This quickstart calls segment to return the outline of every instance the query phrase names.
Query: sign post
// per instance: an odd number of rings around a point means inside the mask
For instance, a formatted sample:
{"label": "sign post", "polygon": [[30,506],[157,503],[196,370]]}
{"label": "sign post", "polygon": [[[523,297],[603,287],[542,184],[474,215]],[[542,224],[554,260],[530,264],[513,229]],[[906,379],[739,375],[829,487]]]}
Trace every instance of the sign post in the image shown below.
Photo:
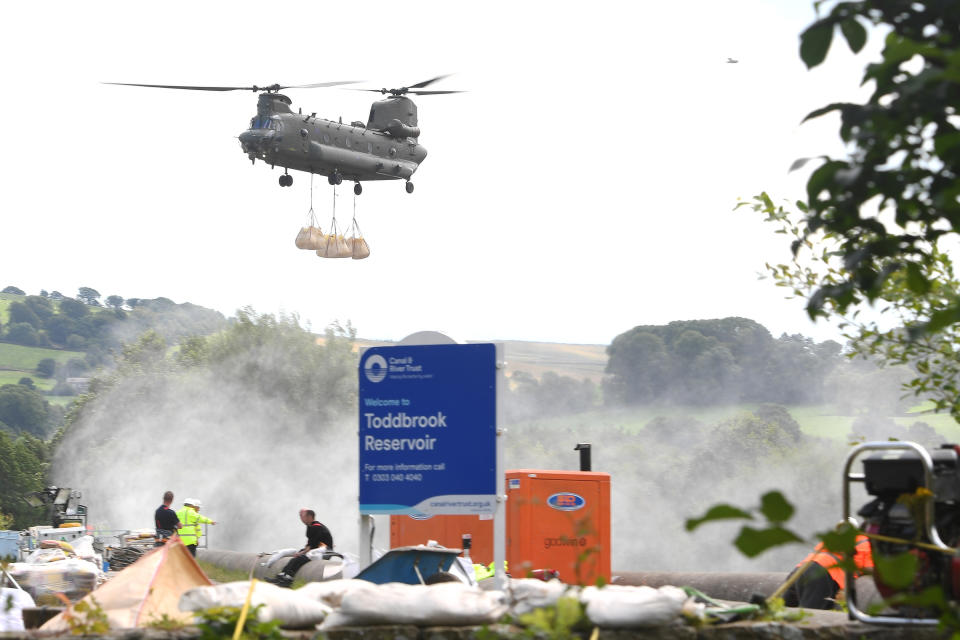
{"label": "sign post", "polygon": [[[438,515],[483,515],[495,517],[495,529],[504,528],[502,504],[504,497],[502,447],[500,443],[498,392],[503,383],[501,346],[482,342],[478,344],[410,344],[368,348],[361,356],[359,366],[359,503],[361,518],[361,566],[368,564],[369,517],[376,514]],[[500,568],[505,552],[504,540],[502,554],[494,560]]]}

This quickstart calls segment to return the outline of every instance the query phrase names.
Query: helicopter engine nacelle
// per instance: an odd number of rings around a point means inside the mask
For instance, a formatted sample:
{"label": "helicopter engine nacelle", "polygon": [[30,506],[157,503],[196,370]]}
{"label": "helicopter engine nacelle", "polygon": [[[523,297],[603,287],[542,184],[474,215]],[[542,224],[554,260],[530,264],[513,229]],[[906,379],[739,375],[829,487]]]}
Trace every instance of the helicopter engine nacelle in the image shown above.
{"label": "helicopter engine nacelle", "polygon": [[415,138],[419,137],[420,133],[419,127],[411,126],[405,124],[398,119],[393,119],[388,124],[384,130],[389,136],[396,138]]}

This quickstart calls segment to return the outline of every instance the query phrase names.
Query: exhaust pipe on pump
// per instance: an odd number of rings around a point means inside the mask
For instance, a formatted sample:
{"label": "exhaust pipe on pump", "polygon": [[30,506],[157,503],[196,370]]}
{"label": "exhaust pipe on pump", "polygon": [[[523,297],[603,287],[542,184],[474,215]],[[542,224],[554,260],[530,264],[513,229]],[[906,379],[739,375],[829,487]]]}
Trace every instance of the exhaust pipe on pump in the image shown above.
{"label": "exhaust pipe on pump", "polygon": [[592,471],[591,456],[591,444],[589,443],[582,442],[577,444],[574,450],[576,451],[580,451],[580,471]]}

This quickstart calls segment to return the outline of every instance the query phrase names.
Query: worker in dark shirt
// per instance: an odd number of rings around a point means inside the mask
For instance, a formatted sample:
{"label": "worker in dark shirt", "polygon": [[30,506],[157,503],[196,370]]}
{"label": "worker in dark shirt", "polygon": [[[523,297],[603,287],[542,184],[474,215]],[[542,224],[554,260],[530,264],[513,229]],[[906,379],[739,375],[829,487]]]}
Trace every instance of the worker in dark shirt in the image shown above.
{"label": "worker in dark shirt", "polygon": [[312,550],[322,548],[328,551],[333,551],[333,542],[332,535],[327,527],[315,519],[315,511],[308,509],[301,509],[299,515],[301,520],[306,526],[307,543],[288,562],[283,571],[273,578],[266,578],[268,582],[282,586],[289,587],[292,583],[297,572],[304,565],[311,560],[306,554]]}
{"label": "worker in dark shirt", "polygon": [[170,508],[174,498],[173,491],[166,491],[163,496],[163,504],[155,510],[155,516],[156,538],[155,546],[161,546],[182,526],[176,512]]}

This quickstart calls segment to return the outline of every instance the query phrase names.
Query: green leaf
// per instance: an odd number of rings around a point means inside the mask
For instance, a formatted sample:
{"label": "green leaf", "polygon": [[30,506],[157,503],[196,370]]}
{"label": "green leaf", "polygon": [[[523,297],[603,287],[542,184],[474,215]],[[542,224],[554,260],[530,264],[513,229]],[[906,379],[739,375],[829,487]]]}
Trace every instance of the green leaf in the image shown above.
{"label": "green leaf", "polygon": [[960,305],[955,305],[933,313],[929,322],[922,328],[922,332],[929,334],[936,333],[950,325],[960,321]]}
{"label": "green leaf", "polygon": [[770,522],[779,524],[788,520],[793,516],[795,510],[792,504],[778,491],[772,491],[765,494],[761,497],[761,504],[760,511]]}
{"label": "green leaf", "polygon": [[[849,103],[832,103],[826,106],[816,109],[805,116],[802,122],[804,122],[821,116],[832,111],[838,110],[842,111],[849,106]],[[820,156],[826,160],[827,156]]]}
{"label": "green leaf", "polygon": [[718,504],[710,508],[705,515],[699,518],[688,519],[685,524],[686,531],[692,531],[702,524],[710,521],[730,519],[753,519],[749,513],[735,507],[724,504]]}
{"label": "green leaf", "polygon": [[752,558],[773,547],[792,543],[803,542],[803,539],[787,529],[777,526],[759,530],[745,525],[741,530],[740,534],[735,541],[735,546],[745,555]]}
{"label": "green leaf", "polygon": [[855,551],[856,539],[858,535],[858,531],[853,527],[848,525],[842,527],[837,530],[831,530],[819,536],[827,550],[836,553],[844,553],[852,556]]}
{"label": "green leaf", "polygon": [[909,290],[915,293],[923,295],[928,293],[931,289],[931,284],[922,271],[918,264],[911,262],[906,264],[906,283]]}
{"label": "green leaf", "polygon": [[913,584],[917,570],[917,556],[907,553],[891,556],[876,555],[874,559],[876,570],[883,583],[895,589],[903,589]]}
{"label": "green leaf", "polygon": [[853,52],[857,53],[862,49],[866,42],[867,37],[867,33],[865,29],[856,19],[851,17],[841,22],[840,25],[841,31],[847,41],[848,45]]}
{"label": "green leaf", "polygon": [[800,57],[809,69],[818,65],[824,61],[831,44],[835,19],[825,18],[813,24],[801,34]]}

